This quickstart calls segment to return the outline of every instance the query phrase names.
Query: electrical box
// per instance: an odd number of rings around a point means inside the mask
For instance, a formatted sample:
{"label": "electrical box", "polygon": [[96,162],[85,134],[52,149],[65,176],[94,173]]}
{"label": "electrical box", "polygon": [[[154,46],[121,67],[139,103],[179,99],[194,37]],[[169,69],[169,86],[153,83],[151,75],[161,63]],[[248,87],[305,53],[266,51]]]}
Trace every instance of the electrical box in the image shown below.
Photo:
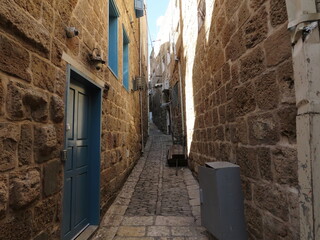
{"label": "electrical box", "polygon": [[244,215],[244,207],[240,176],[240,170],[239,166],[228,162],[210,162],[205,164],[205,166],[199,167],[200,200],[201,204],[201,221],[203,226],[215,237],[220,240],[248,240]]}

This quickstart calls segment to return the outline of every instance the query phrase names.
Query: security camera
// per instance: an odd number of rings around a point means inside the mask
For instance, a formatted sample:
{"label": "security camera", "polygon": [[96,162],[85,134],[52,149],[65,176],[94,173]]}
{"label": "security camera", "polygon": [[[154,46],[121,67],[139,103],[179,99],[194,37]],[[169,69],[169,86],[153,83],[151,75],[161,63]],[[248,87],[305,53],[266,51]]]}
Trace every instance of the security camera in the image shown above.
{"label": "security camera", "polygon": [[72,38],[79,35],[79,31],[74,27],[66,27],[66,34],[68,38]]}

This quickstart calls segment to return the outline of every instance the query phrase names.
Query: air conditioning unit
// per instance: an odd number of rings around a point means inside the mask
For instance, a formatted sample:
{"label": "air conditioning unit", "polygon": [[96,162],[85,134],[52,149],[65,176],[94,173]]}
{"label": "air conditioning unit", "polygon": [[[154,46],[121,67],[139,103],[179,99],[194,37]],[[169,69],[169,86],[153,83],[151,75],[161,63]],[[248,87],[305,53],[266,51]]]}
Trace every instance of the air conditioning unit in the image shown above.
{"label": "air conditioning unit", "polygon": [[169,90],[170,87],[169,82],[168,80],[165,80],[163,85],[162,86],[162,91],[167,90]]}
{"label": "air conditioning unit", "polygon": [[142,90],[146,89],[145,88],[145,81],[144,77],[140,76],[139,76],[134,79],[133,80],[133,85],[132,83],[133,89],[133,91]]}

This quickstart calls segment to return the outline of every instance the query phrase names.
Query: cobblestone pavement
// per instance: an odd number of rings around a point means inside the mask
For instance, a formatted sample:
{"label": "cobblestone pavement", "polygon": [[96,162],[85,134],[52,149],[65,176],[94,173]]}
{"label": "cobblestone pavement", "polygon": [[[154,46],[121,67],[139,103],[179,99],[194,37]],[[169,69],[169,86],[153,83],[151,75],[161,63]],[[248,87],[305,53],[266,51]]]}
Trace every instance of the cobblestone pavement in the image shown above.
{"label": "cobblestone pavement", "polygon": [[208,240],[209,238],[205,229],[200,226],[200,216],[199,187],[190,170],[186,168],[180,168],[177,177],[175,168],[169,168],[166,164],[166,153],[171,144],[171,137],[160,133],[152,123],[150,131],[150,136],[146,146],[144,156],[141,157],[115,201],[104,217],[102,221],[99,229],[93,238],[95,240],[101,239],[104,240]]}

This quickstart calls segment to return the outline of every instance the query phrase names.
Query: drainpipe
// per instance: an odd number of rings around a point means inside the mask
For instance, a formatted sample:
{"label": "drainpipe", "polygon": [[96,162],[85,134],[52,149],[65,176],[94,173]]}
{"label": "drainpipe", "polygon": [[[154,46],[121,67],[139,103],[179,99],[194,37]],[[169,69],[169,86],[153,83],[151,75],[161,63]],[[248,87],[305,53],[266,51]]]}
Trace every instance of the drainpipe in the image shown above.
{"label": "drainpipe", "polygon": [[293,62],[297,111],[297,140],[298,162],[299,196],[300,220],[300,239],[313,240],[320,240],[320,148],[320,83],[319,79],[320,75],[320,51],[319,24],[320,14],[317,12],[315,0],[286,0],[289,23],[288,28],[291,32],[291,39],[293,55]]}
{"label": "drainpipe", "polygon": [[[140,105],[140,115],[141,133],[141,146],[142,144],[141,152],[144,153],[144,133],[143,116],[143,111],[142,94],[142,90],[140,87],[139,91]],[[142,78],[142,39],[141,34],[142,36],[141,18],[139,18],[139,54],[139,76]],[[141,79],[142,82],[144,79]]]}
{"label": "drainpipe", "polygon": [[183,94],[182,85],[181,65],[181,63],[180,59],[177,58],[176,60],[178,61],[178,65],[179,81],[180,99],[181,106],[180,104],[181,112],[182,130],[182,143],[183,147],[184,155],[186,154],[185,149],[185,133],[184,110]]}

